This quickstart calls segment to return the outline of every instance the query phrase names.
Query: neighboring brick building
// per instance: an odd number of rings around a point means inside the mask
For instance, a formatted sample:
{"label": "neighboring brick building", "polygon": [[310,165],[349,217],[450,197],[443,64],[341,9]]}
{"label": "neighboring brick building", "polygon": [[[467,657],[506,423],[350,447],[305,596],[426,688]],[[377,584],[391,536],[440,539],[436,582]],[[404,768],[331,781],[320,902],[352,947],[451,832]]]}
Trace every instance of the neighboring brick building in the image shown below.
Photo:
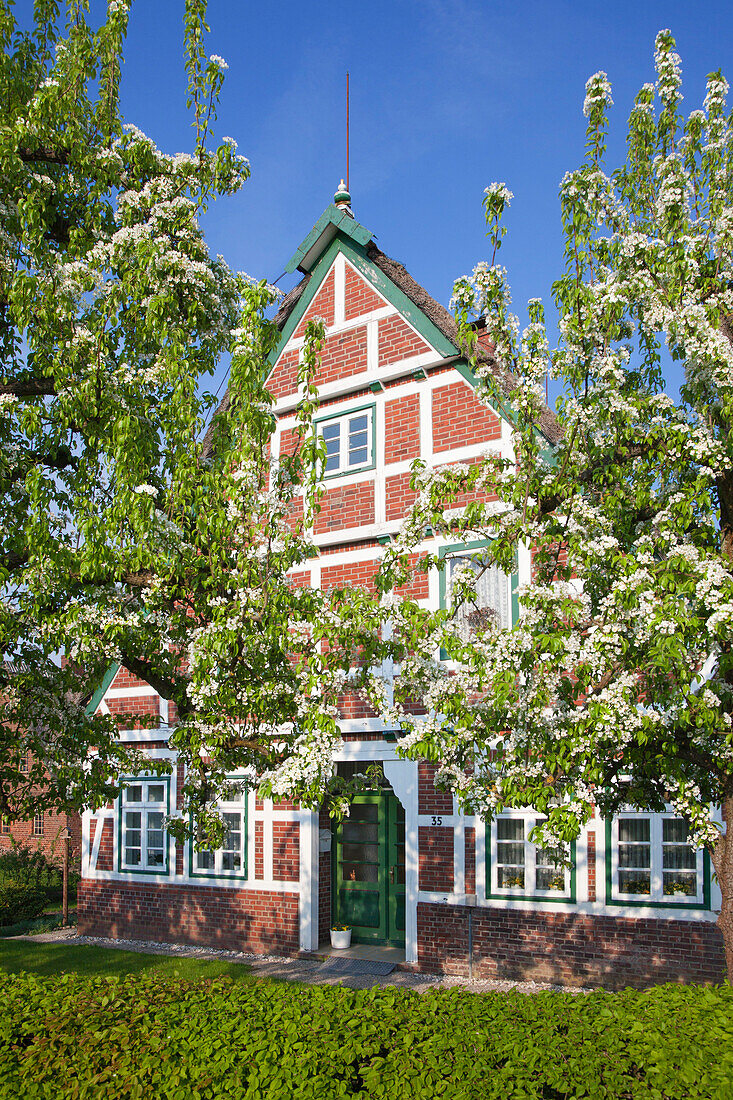
{"label": "neighboring brick building", "polygon": [[41,850],[49,859],[60,861],[63,856],[62,836],[67,828],[71,839],[72,852],[79,852],[81,845],[81,816],[77,813],[57,813],[51,809],[34,816],[32,820],[8,823],[0,819],[0,853],[16,845],[21,845],[33,850]]}
{"label": "neighboring brick building", "polygon": [[77,813],[57,812],[53,810],[40,811],[30,820],[9,822],[0,815],[0,853],[13,847],[21,845],[32,850],[40,850],[51,860],[60,861],[63,856],[62,836],[68,831],[71,841],[72,852],[79,854],[81,846],[81,816]]}
{"label": "neighboring brick building", "polygon": [[[289,804],[260,801],[251,790],[222,808],[229,830],[226,846],[213,853],[177,846],[164,830],[165,815],[177,804],[183,776],[131,778],[118,804],[84,816],[79,918],[81,932],[203,943],[261,951],[312,951],[326,940],[332,919],[352,924],[355,942],[404,944],[407,963],[451,973],[611,984],[720,977],[723,963],[722,941],[714,923],[719,896],[705,855],[688,847],[683,824],[671,814],[624,813],[612,821],[592,820],[571,850],[568,869],[526,840],[535,816],[530,812],[507,813],[490,825],[459,812],[451,796],[435,789],[430,766],[397,759],[395,738],[359,699],[348,696],[340,709],[343,744],[337,764],[346,774],[378,760],[383,766],[385,788],[355,801],[349,819],[333,829],[328,818]],[[394,535],[411,500],[410,465],[416,457],[432,464],[475,461],[488,446],[509,455],[512,440],[506,419],[476,400],[473,374],[460,353],[454,320],[401,266],[385,256],[343,203],[329,207],[287,265],[304,273],[278,313],[281,335],[268,384],[276,400],[275,454],[291,447],[297,401],[297,367],[306,319],[317,314],[326,321],[326,335],[318,381],[321,399],[316,426],[327,444],[326,491],[313,535],[322,555],[297,572],[293,583],[317,586],[370,585],[385,540]],[[112,669],[95,702],[107,711],[160,716],[158,730],[121,732],[122,740],[145,741],[150,755],[176,761],[168,745],[168,704],[124,669]],[[496,573],[477,595],[478,610],[490,607],[508,624],[516,612],[511,590],[531,576],[531,554],[522,552],[513,579]],[[447,598],[453,561],[467,558],[467,547],[437,546],[429,532],[425,543],[449,558],[445,574],[418,575],[408,589],[413,597],[436,607]],[[557,439],[557,425],[548,409],[540,425],[550,444]]]}

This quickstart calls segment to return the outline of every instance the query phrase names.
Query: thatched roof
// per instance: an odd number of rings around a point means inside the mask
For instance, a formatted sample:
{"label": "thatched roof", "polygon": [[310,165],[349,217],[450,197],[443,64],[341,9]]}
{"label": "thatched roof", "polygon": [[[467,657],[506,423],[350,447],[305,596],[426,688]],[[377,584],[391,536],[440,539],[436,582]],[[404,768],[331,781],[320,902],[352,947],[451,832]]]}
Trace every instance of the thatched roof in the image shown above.
{"label": "thatched roof", "polygon": [[[432,322],[447,339],[452,343],[458,352],[460,348],[460,341],[458,327],[452,314],[415,281],[403,265],[387,256],[371,242],[366,249],[368,257]],[[491,353],[480,345],[475,352],[479,361],[488,364],[497,378],[504,393],[508,394],[515,386],[511,373],[501,366]],[[554,413],[545,405],[540,418],[540,429],[550,442],[555,443],[562,437],[562,430]]]}
{"label": "thatched roof", "polygon": [[[460,354],[460,342],[457,325],[451,313],[416,282],[403,265],[385,254],[371,241],[366,248],[367,256],[397,288],[419,308],[456,349],[456,355]],[[312,275],[308,272],[295,287],[284,297],[274,320],[278,328],[282,330],[310,280]],[[479,361],[488,364],[499,381],[502,390],[506,395],[515,387],[511,373],[501,366],[489,351],[479,345],[476,354]],[[550,442],[555,443],[562,437],[562,430],[554,413],[545,405],[540,417],[540,430]],[[214,435],[216,418],[228,408],[230,396],[228,388],[212,420],[203,439],[203,456],[207,457],[210,453]]]}

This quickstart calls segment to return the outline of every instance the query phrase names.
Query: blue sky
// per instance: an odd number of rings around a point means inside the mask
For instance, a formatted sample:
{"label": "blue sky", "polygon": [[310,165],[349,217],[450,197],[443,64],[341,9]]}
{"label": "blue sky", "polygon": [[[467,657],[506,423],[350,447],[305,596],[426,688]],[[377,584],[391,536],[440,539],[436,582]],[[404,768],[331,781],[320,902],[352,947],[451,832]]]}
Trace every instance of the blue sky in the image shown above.
{"label": "blue sky", "polygon": [[[274,280],[331,198],[345,167],[345,73],[351,71],[351,188],[355,217],[375,233],[381,249],[399,260],[436,297],[447,304],[453,280],[486,256],[481,200],[484,187],[493,180],[504,180],[515,194],[500,259],[506,264],[519,315],[528,297],[539,296],[549,303],[551,282],[563,269],[557,186],[565,172],[582,161],[585,125],[582,110],[586,78],[603,68],[612,80],[614,101],[610,145],[614,162],[622,155],[626,121],[636,90],[653,76],[654,37],[660,27],[672,28],[682,59],[686,110],[701,106],[706,73],[720,67],[733,81],[733,25],[728,4],[707,2],[529,2],[502,5],[489,0],[376,0],[339,5],[318,0],[257,4],[242,0],[210,0],[208,52],[222,55],[229,62],[217,126],[218,135],[234,137],[252,165],[252,178],[238,195],[218,202],[205,223],[210,246],[236,268]],[[192,134],[186,110],[182,47],[182,0],[134,0],[123,77],[123,112],[168,151],[190,149]]]}

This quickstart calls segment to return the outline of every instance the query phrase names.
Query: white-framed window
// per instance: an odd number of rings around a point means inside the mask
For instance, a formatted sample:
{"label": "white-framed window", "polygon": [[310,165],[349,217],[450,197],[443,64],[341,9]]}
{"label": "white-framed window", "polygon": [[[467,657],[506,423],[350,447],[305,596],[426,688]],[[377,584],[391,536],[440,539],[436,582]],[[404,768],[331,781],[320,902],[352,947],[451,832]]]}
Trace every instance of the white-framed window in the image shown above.
{"label": "white-framed window", "polygon": [[34,816],[33,829],[33,836],[44,836],[45,819],[44,814],[38,814]]}
{"label": "white-framed window", "polygon": [[121,870],[149,873],[168,873],[168,838],[164,820],[169,810],[169,782],[164,778],[146,778],[126,779],[120,798],[119,865]]}
{"label": "white-framed window", "polygon": [[[502,627],[509,627],[511,623],[510,578],[494,564],[489,562],[479,551],[457,551],[446,554],[445,577],[446,606],[450,608],[455,605],[455,616],[461,640],[467,642],[479,631],[493,622]],[[468,591],[463,587],[468,578],[469,584]]]}
{"label": "white-framed window", "polygon": [[233,780],[226,798],[218,803],[217,808],[221,815],[226,831],[222,846],[216,849],[197,848],[191,843],[191,870],[193,875],[240,877],[246,877],[247,833],[247,787],[242,780]]}
{"label": "white-framed window", "polygon": [[575,881],[575,847],[573,843],[566,848],[543,848],[529,841],[528,837],[534,827],[546,819],[530,810],[526,812],[519,811],[498,816],[491,824],[490,842],[487,846],[488,866],[487,885],[490,896],[521,897],[539,897],[551,900],[573,900]]}
{"label": "white-framed window", "polygon": [[611,900],[634,903],[702,905],[704,900],[704,852],[692,846],[685,821],[671,813],[651,814],[623,812],[613,819],[610,830]]}
{"label": "white-framed window", "polygon": [[318,435],[325,441],[326,455],[323,470],[326,477],[367,469],[374,465],[374,406],[369,406],[335,417],[323,419],[316,424]]}

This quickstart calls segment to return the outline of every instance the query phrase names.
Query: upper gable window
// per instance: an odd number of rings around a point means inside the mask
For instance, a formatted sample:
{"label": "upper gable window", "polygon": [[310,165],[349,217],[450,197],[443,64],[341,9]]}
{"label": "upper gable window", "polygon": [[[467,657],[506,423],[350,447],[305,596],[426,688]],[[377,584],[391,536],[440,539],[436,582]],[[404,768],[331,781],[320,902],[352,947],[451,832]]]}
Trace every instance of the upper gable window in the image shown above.
{"label": "upper gable window", "polygon": [[344,474],[374,467],[374,405],[335,417],[324,418],[316,424],[318,434],[324,439],[326,450],[324,473],[326,477]]}

